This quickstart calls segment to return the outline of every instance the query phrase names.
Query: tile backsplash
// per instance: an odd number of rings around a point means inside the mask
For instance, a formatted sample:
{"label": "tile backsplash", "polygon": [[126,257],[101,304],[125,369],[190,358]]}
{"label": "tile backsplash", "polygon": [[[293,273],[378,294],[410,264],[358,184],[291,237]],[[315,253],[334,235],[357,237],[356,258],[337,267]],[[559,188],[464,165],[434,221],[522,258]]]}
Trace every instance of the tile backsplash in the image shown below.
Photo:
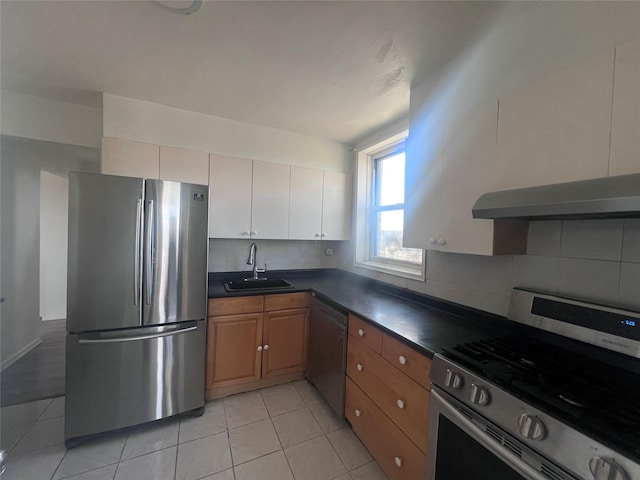
{"label": "tile backsplash", "polygon": [[[249,271],[252,267],[246,264],[251,243],[255,241],[257,248],[257,256],[258,268],[263,268],[266,261],[268,270],[299,269],[330,268],[338,268],[338,260],[337,251],[341,242],[325,241],[266,240],[232,239],[209,239],[209,249],[208,272]],[[334,249],[335,255],[329,256],[324,252],[329,248]]]}
{"label": "tile backsplash", "polygon": [[525,287],[578,298],[640,310],[640,219],[615,220],[588,220],[538,221],[530,222],[527,255],[515,255],[489,257],[427,251],[426,282],[415,281],[360,269],[354,266],[351,248],[341,250],[341,268],[399,286],[502,315],[507,315],[510,291],[514,287]]}

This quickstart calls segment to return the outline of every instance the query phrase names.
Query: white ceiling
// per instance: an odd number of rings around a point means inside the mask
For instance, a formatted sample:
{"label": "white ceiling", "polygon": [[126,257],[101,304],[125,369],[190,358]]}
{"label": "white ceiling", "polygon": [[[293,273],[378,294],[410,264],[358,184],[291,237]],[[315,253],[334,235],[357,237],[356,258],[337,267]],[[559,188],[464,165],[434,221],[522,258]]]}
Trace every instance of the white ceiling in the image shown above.
{"label": "white ceiling", "polygon": [[331,2],[319,1],[206,1],[198,12],[189,16],[172,14],[149,1],[1,1],[1,32],[2,87],[23,93],[100,106],[101,91],[241,121],[295,131],[351,144],[382,126],[408,115],[410,83],[437,70],[466,46],[482,30],[490,27],[503,9],[505,2],[420,1],[416,2],[390,1]]}

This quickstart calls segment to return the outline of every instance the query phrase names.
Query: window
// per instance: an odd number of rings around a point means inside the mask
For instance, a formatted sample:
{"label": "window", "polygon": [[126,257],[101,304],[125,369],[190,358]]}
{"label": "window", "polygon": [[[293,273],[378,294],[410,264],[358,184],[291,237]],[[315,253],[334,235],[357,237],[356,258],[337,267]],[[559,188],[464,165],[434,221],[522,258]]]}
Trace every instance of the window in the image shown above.
{"label": "window", "polygon": [[404,189],[405,175],[405,153],[404,138],[396,138],[382,144],[376,145],[360,153],[358,163],[358,202],[356,238],[356,265],[362,267],[416,279],[424,279],[423,256],[423,249],[403,248]]}

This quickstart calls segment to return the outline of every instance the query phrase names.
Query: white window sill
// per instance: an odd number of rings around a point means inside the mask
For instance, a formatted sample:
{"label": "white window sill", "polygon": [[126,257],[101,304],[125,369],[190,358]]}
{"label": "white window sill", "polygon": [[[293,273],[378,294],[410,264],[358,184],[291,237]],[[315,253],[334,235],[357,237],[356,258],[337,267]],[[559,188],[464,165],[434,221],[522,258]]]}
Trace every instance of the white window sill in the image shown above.
{"label": "white window sill", "polygon": [[409,265],[398,265],[370,260],[368,261],[357,261],[353,264],[357,267],[397,276],[407,278],[414,280],[423,281],[425,280],[425,270],[423,265],[417,265],[413,266]]}

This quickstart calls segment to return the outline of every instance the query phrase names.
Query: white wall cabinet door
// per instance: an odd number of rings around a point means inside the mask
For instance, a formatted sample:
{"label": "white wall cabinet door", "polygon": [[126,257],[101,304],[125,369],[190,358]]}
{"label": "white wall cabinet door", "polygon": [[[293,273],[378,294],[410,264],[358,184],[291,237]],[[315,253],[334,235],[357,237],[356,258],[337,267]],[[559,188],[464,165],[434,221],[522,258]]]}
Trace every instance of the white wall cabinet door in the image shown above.
{"label": "white wall cabinet door", "polygon": [[612,50],[560,71],[546,76],[515,91],[500,100],[498,143],[497,188],[502,189],[515,188],[574,181],[607,176],[611,127],[611,116],[614,54]]}
{"label": "white wall cabinet door", "polygon": [[161,180],[165,180],[205,185],[209,184],[209,154],[205,152],[190,150],[188,149],[160,146],[160,154],[159,175]]}
{"label": "white wall cabinet door", "polygon": [[101,173],[105,174],[155,179],[159,179],[159,145],[149,144],[113,138],[102,137]]}
{"label": "white wall cabinet door", "polygon": [[636,40],[616,48],[612,120],[610,167],[610,176],[634,173],[640,173],[640,40]]}
{"label": "white wall cabinet door", "polygon": [[322,229],[323,187],[323,171],[310,168],[291,166],[290,198],[289,211],[289,239],[302,240],[316,240],[321,238]]}
{"label": "white wall cabinet door", "polygon": [[443,251],[472,254],[493,255],[493,220],[481,219],[472,219],[472,208],[478,198],[484,193],[495,190],[496,134],[498,115],[498,101],[482,106],[466,117],[465,122],[455,129],[457,135],[452,135],[446,143],[441,159],[441,209],[440,230],[437,247]]}
{"label": "white wall cabinet door", "polygon": [[216,238],[250,238],[251,224],[252,180],[252,160],[248,159],[211,154],[210,158],[209,179],[210,190],[209,197],[210,202],[209,209],[209,237]]}
{"label": "white wall cabinet door", "polygon": [[428,131],[422,131],[418,125],[408,137],[405,161],[405,204],[403,228],[403,247],[412,248],[436,248],[436,243],[440,236],[441,169],[441,148],[426,148],[424,143],[431,143],[430,137],[432,133]]}
{"label": "white wall cabinet door", "polygon": [[253,160],[253,175],[251,221],[251,238],[278,239],[287,239],[289,232],[289,201],[290,167],[289,165]]}
{"label": "white wall cabinet door", "polygon": [[350,176],[343,173],[336,172],[324,171],[323,180],[322,203],[322,226],[321,239],[326,240],[349,240],[351,229],[351,187]]}

